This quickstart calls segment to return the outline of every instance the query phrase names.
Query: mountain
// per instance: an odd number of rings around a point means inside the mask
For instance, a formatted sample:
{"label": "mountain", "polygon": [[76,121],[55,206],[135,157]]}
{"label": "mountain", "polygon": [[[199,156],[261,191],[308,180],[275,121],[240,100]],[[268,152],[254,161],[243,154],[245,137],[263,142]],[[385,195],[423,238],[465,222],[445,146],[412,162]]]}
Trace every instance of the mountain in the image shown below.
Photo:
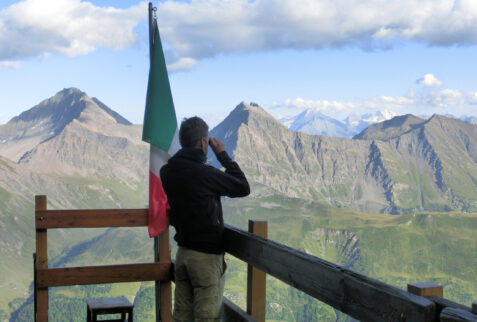
{"label": "mountain", "polygon": [[313,135],[321,135],[342,138],[350,138],[365,129],[370,125],[390,119],[397,115],[396,113],[385,110],[361,115],[351,114],[347,117],[342,122],[331,117],[327,116],[320,112],[311,108],[309,108],[294,117],[280,119],[279,121],[288,128],[295,131]]}
{"label": "mountain", "polygon": [[477,124],[477,117],[475,116],[461,116],[459,119],[468,123],[475,124]]}
{"label": "mountain", "polygon": [[[142,126],[132,124],[97,99],[89,97],[86,93],[74,88],[67,88],[0,126],[0,233],[2,237],[0,243],[0,271],[4,272],[0,277],[0,310],[10,311],[9,304],[12,299],[24,297],[28,292],[32,274],[31,258],[35,248],[34,242],[34,195],[44,194],[48,196],[48,207],[52,209],[73,208],[143,208],[147,203],[148,146],[140,140]],[[54,256],[65,247],[88,239],[102,233],[105,229],[75,230],[52,230],[49,234],[49,256]]]}
{"label": "mountain", "polygon": [[367,139],[388,140],[394,137],[398,137],[415,128],[421,124],[426,121],[411,114],[401,116],[397,116],[389,120],[375,124],[371,125],[365,129],[360,133],[354,136],[353,139]]}
{"label": "mountain", "polygon": [[307,109],[294,118],[294,121],[290,124],[289,129],[314,135],[322,135],[334,137],[349,137],[353,135],[349,130],[347,126],[341,122],[337,120],[327,116],[318,111],[315,111],[311,109]]}
{"label": "mountain", "polygon": [[84,125],[88,124],[97,130],[104,124],[107,128],[112,124],[132,125],[131,123],[112,110],[95,98],[91,99],[86,94],[75,88],[68,88],[59,92],[54,96],[41,102],[41,103],[13,118],[7,124],[0,126],[0,155],[4,156],[16,162],[22,158],[24,154],[32,149],[39,144],[53,138],[62,132],[64,128],[74,122],[80,123]]}
{"label": "mountain", "polygon": [[384,110],[382,111],[377,111],[373,113],[367,113],[360,116],[353,114],[349,115],[348,117],[344,119],[344,124],[348,127],[348,131],[352,133],[352,134],[356,134],[360,132],[369,126],[369,125],[385,121],[391,119],[397,115],[396,113],[388,110]]}
{"label": "mountain", "polygon": [[233,155],[257,189],[255,194],[279,193],[286,196],[321,201],[336,207],[344,207],[368,212],[405,213],[424,210],[435,211],[477,211],[477,166],[475,160],[477,136],[477,127],[461,121],[436,115],[427,121],[411,116],[400,116],[372,127],[353,140],[309,135],[287,129],[259,106],[240,103],[224,121],[211,131],[211,135],[225,141],[228,151]]}

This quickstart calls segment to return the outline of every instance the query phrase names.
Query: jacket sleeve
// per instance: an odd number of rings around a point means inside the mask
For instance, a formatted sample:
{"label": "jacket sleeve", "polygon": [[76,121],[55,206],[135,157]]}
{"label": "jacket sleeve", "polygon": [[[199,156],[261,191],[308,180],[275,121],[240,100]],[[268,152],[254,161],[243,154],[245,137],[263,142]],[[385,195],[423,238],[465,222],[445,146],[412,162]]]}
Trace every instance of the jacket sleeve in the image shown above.
{"label": "jacket sleeve", "polygon": [[215,193],[222,196],[235,197],[243,197],[250,194],[250,189],[249,184],[244,174],[237,163],[230,158],[225,150],[217,155],[217,159],[225,169],[225,173],[215,168],[211,167],[206,179],[209,189]]}

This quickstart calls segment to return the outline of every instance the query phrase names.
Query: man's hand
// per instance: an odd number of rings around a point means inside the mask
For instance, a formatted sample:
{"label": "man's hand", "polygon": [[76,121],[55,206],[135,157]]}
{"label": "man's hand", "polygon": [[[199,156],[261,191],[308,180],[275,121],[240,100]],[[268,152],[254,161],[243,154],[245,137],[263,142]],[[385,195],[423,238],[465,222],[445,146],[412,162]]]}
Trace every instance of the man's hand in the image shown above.
{"label": "man's hand", "polygon": [[223,151],[225,151],[225,147],[224,143],[223,143],[215,138],[210,138],[209,140],[209,144],[213,151],[216,155]]}

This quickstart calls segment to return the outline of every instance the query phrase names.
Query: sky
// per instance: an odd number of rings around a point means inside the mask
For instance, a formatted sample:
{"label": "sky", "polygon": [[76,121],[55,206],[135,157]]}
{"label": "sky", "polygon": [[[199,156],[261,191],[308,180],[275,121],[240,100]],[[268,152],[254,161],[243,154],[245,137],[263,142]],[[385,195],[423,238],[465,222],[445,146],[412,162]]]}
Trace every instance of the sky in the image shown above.
{"label": "sky", "polygon": [[[434,114],[477,115],[477,0],[206,0],[172,1],[154,1],[178,120],[195,115],[202,116],[212,127],[220,122],[242,101],[257,103],[278,118],[294,116],[308,107],[340,120],[351,114],[362,114],[385,110],[401,114],[430,115]],[[66,87],[75,87],[98,99],[134,123],[143,123],[145,99],[149,66],[149,50],[147,20],[147,2],[131,0],[26,0],[22,1],[2,0],[0,4],[0,125]]]}

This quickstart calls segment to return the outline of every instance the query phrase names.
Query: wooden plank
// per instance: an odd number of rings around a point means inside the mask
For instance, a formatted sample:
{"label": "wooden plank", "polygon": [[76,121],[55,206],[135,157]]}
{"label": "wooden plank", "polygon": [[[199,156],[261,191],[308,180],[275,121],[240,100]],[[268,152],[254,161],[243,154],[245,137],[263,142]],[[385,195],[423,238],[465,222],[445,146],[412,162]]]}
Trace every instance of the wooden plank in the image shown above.
{"label": "wooden plank", "polygon": [[466,310],[462,310],[448,307],[449,308],[446,308],[441,312],[440,319],[441,322],[446,322],[465,321],[470,321],[477,322],[477,315],[473,314],[470,312]]}
{"label": "wooden plank", "polygon": [[[247,281],[247,313],[249,314],[258,321],[265,322],[266,310],[266,273],[249,264],[248,266]],[[268,232],[267,222],[262,220],[249,220],[249,232],[254,234],[263,238],[267,238]]]}
{"label": "wooden plank", "polygon": [[444,297],[443,294],[443,286],[439,284],[428,282],[421,282],[417,283],[412,283],[407,285],[407,290],[411,293],[420,296],[433,296]]}
{"label": "wooden plank", "polygon": [[[160,312],[162,322],[168,322],[172,321],[172,306],[171,287],[171,283],[170,279],[168,280],[164,280],[160,282]],[[169,218],[167,218],[167,226],[166,230],[162,232],[159,236],[159,258],[160,262],[171,262],[171,255],[169,235]]]}
{"label": "wooden plank", "polygon": [[41,287],[67,286],[76,285],[99,284],[111,283],[144,281],[165,280],[170,278],[171,262],[165,262],[163,263],[153,263],[131,264],[121,265],[91,266],[64,268],[38,269],[37,274],[38,285]]}
{"label": "wooden plank", "polygon": [[265,240],[239,229],[227,225],[225,231],[227,252],[321,301],[326,303],[356,319],[368,321],[394,321],[398,320],[415,321],[435,321],[435,304],[428,299],[414,295],[397,288],[351,271],[342,267],[269,240]]}
{"label": "wooden plank", "polygon": [[243,310],[235,304],[229,300],[227,298],[223,297],[223,301],[224,321],[227,322],[259,322]]}
{"label": "wooden plank", "polygon": [[[156,322],[160,322],[161,320],[161,304],[160,297],[161,299],[160,288],[160,281],[156,280],[154,284],[155,284],[155,312]],[[155,262],[159,262],[159,236],[155,236],[154,239],[154,260]]]}
{"label": "wooden plank", "polygon": [[[36,228],[36,268],[37,272],[41,269],[48,269],[47,243],[47,229],[40,229]],[[48,288],[41,287],[37,282],[36,295],[36,314],[35,319],[40,322],[44,322],[48,321]],[[47,197],[44,195],[36,195],[35,198],[35,213],[47,210]]]}
{"label": "wooden plank", "polygon": [[33,269],[34,281],[33,285],[34,295],[33,293],[34,299],[34,321],[36,321],[37,307],[37,285],[36,266],[36,253],[33,253]]}
{"label": "wooden plank", "polygon": [[36,211],[36,225],[37,229],[44,228],[96,228],[119,227],[129,227],[148,226],[148,209],[90,209],[88,210],[60,210]]}
{"label": "wooden plank", "polygon": [[92,309],[112,309],[131,308],[135,306],[125,297],[123,296],[120,297],[112,298],[98,298],[86,300],[87,307],[91,308]]}
{"label": "wooden plank", "polygon": [[470,308],[466,306],[438,296],[428,296],[426,298],[432,301],[436,304],[436,320],[439,320],[439,317],[442,311],[443,310],[448,307],[454,308],[462,310],[466,310],[470,312],[471,312],[471,308]]}

